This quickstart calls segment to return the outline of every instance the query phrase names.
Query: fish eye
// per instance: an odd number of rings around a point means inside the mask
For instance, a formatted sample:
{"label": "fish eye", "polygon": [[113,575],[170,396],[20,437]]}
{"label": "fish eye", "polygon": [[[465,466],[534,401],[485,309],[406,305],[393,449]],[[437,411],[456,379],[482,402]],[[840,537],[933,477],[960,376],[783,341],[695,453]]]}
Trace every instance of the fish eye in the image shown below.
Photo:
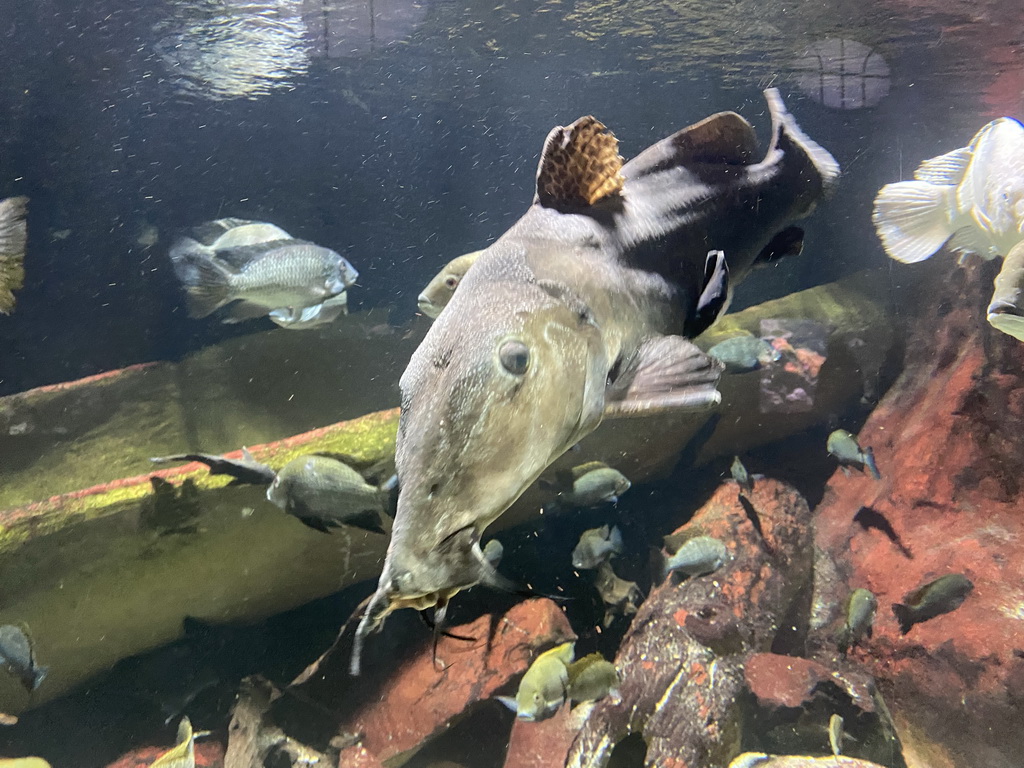
{"label": "fish eye", "polygon": [[529,349],[525,344],[517,340],[510,340],[503,343],[499,350],[499,358],[503,367],[509,372],[515,375],[522,375],[526,373],[529,363]]}
{"label": "fish eye", "polygon": [[459,280],[456,276],[450,276],[445,279],[444,283],[447,287],[453,290],[458,286]]}

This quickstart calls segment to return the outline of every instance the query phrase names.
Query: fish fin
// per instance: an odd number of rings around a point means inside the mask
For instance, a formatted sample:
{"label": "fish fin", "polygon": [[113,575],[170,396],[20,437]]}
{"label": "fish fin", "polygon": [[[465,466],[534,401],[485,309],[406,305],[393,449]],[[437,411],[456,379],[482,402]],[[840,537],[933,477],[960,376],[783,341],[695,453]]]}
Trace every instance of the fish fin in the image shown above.
{"label": "fish fin", "polygon": [[[766,163],[774,158],[778,152],[786,153],[802,154],[811,167],[807,169],[812,172],[819,178],[821,185],[821,196],[827,198],[838,184],[840,173],[840,166],[830,153],[807,136],[798,125],[785,106],[778,89],[770,88],[763,92],[767,102],[772,124],[772,142],[765,159]],[[805,215],[811,213],[809,209],[801,212]]]}
{"label": "fish fin", "polygon": [[175,241],[169,250],[169,255],[175,276],[186,286],[196,285],[199,281],[196,263],[213,257],[213,251],[191,237],[181,237]]}
{"label": "fish fin", "polygon": [[492,697],[501,703],[514,713],[518,713],[518,706],[514,697],[499,695]]}
{"label": "fish fin", "polygon": [[608,540],[611,550],[618,554],[622,554],[624,547],[622,535],[620,529],[616,526],[611,528]]}
{"label": "fish fin", "polygon": [[900,626],[901,635],[906,635],[915,623],[912,609],[908,605],[897,603],[892,605],[892,611]]}
{"label": "fish fin", "polygon": [[954,233],[951,223],[955,210],[955,189],[947,186],[939,186],[917,181],[908,181],[885,185],[875,198],[872,218],[878,235],[886,252],[891,258],[904,263],[914,263],[927,259],[942,247]]}
{"label": "fish fin", "polygon": [[914,180],[935,185],[951,186],[956,187],[961,183],[972,156],[972,151],[968,146],[922,162],[914,174]]}
{"label": "fish fin", "polygon": [[974,253],[985,259],[989,260],[999,255],[992,243],[977,227],[970,225],[958,229],[954,234],[948,245],[955,252],[959,254],[962,263],[963,258],[970,253]]}
{"label": "fish fin", "polygon": [[242,300],[233,303],[223,312],[222,322],[226,324],[234,324],[264,317],[268,315],[268,311],[265,306],[251,302]]}
{"label": "fish fin", "polygon": [[307,516],[296,514],[294,516],[305,525],[315,530],[325,533],[331,533],[331,527],[338,527],[337,523],[333,521],[327,521],[320,517],[316,516]]}
{"label": "fish fin", "polygon": [[649,413],[710,408],[718,404],[722,397],[715,387],[723,370],[722,364],[707,356],[689,341],[679,336],[660,336],[649,339],[639,348],[631,361],[610,385],[606,397],[605,417],[620,417],[644,415]]}
{"label": "fish fin", "polygon": [[26,686],[31,693],[37,690],[46,678],[49,671],[50,666],[33,666],[31,673],[31,679]]}
{"label": "fish fin", "polygon": [[625,164],[622,170],[624,176],[631,179],[659,172],[674,166],[704,163],[744,165],[752,161],[757,145],[756,135],[751,124],[735,112],[720,112],[681,130],[649,147]]}
{"label": "fish fin", "polygon": [[[771,144],[763,163],[768,164],[777,159],[780,153],[783,157],[792,155],[794,160],[803,157],[807,169],[798,172],[804,182],[816,176],[821,185],[820,197],[827,198],[834,193],[839,183],[840,170],[839,165],[831,154],[804,132],[786,109],[777,88],[769,88],[764,91],[765,99],[768,103],[768,112],[771,116],[772,135]],[[806,216],[815,208],[813,203],[798,215]],[[812,195],[811,200],[816,201],[819,195]]]}
{"label": "fish fin", "polygon": [[550,652],[552,656],[560,660],[566,666],[573,663],[575,650],[575,641],[569,641],[553,647]]}
{"label": "fish fin", "polygon": [[604,125],[590,115],[577,120],[568,127],[557,126],[549,134],[545,142],[538,170],[534,204],[556,209],[576,209],[588,207],[607,197],[618,195],[623,188],[622,159],[619,155],[617,139]]}
{"label": "fish fin", "polygon": [[766,264],[788,256],[796,256],[802,253],[804,241],[804,230],[798,226],[790,226],[775,234],[769,242],[761,251],[756,258],[755,263]]}
{"label": "fish fin", "polygon": [[9,314],[15,306],[13,291],[23,288],[24,278],[24,269],[23,264],[27,241],[26,209],[28,198],[24,196],[6,198],[0,202],[0,314]]}
{"label": "fish fin", "polygon": [[864,451],[865,465],[868,469],[875,480],[881,480],[882,478],[881,474],[877,466],[872,447],[867,447]]}
{"label": "fish fin", "polygon": [[192,265],[195,270],[195,284],[186,285],[189,316],[193,318],[206,317],[230,301],[230,278],[232,274],[228,268],[219,261],[211,258],[193,260]]}
{"label": "fish fin", "polygon": [[705,265],[704,285],[693,317],[687,321],[684,332],[687,337],[695,338],[716,322],[726,309],[729,298],[729,270],[724,252],[720,250],[713,250],[708,252]]}
{"label": "fish fin", "polygon": [[345,524],[378,534],[386,534],[386,531],[382,524],[379,512],[375,510],[364,510],[356,515],[346,518]]}

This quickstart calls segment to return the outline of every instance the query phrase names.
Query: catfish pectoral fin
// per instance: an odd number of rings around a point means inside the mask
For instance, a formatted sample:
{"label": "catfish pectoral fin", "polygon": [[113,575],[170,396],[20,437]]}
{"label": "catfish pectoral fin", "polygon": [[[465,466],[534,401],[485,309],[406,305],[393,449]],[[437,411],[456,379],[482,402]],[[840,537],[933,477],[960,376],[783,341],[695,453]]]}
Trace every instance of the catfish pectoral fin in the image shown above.
{"label": "catfish pectoral fin", "polygon": [[605,417],[624,417],[679,410],[700,410],[713,407],[721,401],[721,394],[715,389],[723,369],[721,364],[703,353],[691,342],[679,336],[663,336],[650,339],[642,345],[630,363],[610,386],[606,394]]}

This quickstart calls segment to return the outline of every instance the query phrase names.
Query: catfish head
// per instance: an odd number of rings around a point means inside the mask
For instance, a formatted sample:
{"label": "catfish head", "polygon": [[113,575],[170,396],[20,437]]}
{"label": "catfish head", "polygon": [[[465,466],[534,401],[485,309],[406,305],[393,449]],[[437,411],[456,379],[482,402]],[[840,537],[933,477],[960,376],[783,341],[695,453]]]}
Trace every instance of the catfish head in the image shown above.
{"label": "catfish head", "polygon": [[601,333],[588,307],[560,283],[476,281],[463,287],[414,354],[401,380],[402,402],[396,461],[401,488],[393,537],[382,581],[398,600],[414,600],[471,586],[484,577],[479,541],[482,531],[510,506],[553,460],[597,426],[603,413],[608,361]]}
{"label": "catfish head", "polygon": [[[481,582],[503,589],[515,588],[482,556],[480,534],[525,491],[553,460],[595,428],[601,421],[609,363],[601,333],[590,309],[563,284],[531,280],[471,280],[469,276],[413,355],[401,380],[402,400],[396,460],[400,491],[392,538],[377,590],[356,633],[360,639],[394,610],[405,607],[442,610],[455,593]],[[357,670],[359,639],[352,667]]]}

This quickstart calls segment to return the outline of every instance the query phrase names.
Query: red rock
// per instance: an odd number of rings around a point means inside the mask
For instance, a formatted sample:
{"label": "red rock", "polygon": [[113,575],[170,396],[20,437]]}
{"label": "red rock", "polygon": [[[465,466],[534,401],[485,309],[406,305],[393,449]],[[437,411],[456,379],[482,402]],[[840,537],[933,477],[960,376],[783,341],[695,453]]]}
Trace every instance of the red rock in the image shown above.
{"label": "red rock", "polygon": [[[155,746],[138,748],[124,755],[113,763],[109,764],[107,768],[148,768],[157,759],[173,747],[173,743],[162,747]],[[223,745],[216,741],[197,741],[194,748],[196,768],[222,768],[225,750]]]}
{"label": "red rock", "polygon": [[[847,589],[866,587],[876,594],[879,604],[873,636],[850,653],[882,681],[893,711],[929,738],[948,745],[959,766],[1009,765],[1008,756],[1024,755],[1018,655],[1024,644],[1024,526],[1020,503],[1024,472],[1024,344],[987,326],[983,308],[992,289],[987,271],[976,267],[940,277],[945,283],[931,283],[916,331],[909,340],[905,371],[859,432],[860,444],[873,447],[884,480],[875,481],[868,475],[835,473],[815,514],[816,543],[834,558]],[[890,606],[914,588],[947,573],[962,573],[972,580],[975,590],[956,611],[917,625],[901,636]],[[853,516],[864,505],[883,515],[908,551],[902,551],[883,531],[854,523]]]}
{"label": "red rock", "polygon": [[745,667],[745,677],[748,688],[758,699],[760,703],[784,707],[799,707],[810,698],[816,686],[829,677],[829,669],[814,661],[768,653],[756,654],[749,659]]}
{"label": "red rock", "polygon": [[517,719],[512,727],[504,768],[560,768],[564,765],[570,748],[580,728],[580,719],[574,716],[569,705],[564,705],[553,717],[537,722],[525,722]]}
{"label": "red rock", "polygon": [[471,704],[491,697],[498,689],[526,670],[538,650],[573,639],[574,635],[563,613],[553,601],[544,598],[528,600],[513,607],[503,617],[483,616],[468,625],[451,628],[452,634],[477,638],[477,643],[442,637],[437,648],[438,667],[434,662],[430,645],[404,663],[385,683],[377,699],[365,706],[339,728],[340,733],[363,733],[361,743],[372,756],[381,761],[387,761],[414,750],[443,731]]}
{"label": "red rock", "polygon": [[383,763],[368,751],[365,747],[360,744],[355,744],[341,750],[339,754],[338,763],[338,768],[384,768]]}

